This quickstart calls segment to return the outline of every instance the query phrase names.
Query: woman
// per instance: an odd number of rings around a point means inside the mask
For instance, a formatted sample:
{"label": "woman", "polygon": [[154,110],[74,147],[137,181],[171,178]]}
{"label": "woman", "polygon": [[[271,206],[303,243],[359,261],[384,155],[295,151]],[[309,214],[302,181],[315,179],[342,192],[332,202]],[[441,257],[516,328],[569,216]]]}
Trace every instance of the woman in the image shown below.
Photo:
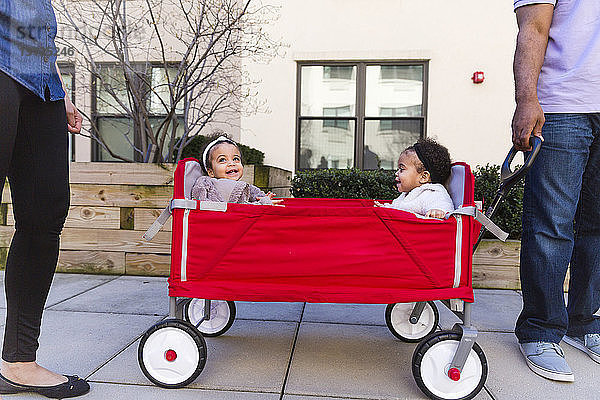
{"label": "woman", "polygon": [[0,393],[35,392],[51,398],[75,397],[88,392],[90,387],[86,381],[75,376],[63,376],[43,368],[35,363],[42,313],[57,262],[59,238],[69,206],[68,162],[68,131],[76,133],[80,131],[82,118],[65,93],[56,64],[56,48],[54,42],[57,30],[56,20],[50,0],[1,0],[0,6],[0,191],[7,176],[10,182],[15,219],[15,232],[6,262],[5,283],[7,311],[0,375]]}

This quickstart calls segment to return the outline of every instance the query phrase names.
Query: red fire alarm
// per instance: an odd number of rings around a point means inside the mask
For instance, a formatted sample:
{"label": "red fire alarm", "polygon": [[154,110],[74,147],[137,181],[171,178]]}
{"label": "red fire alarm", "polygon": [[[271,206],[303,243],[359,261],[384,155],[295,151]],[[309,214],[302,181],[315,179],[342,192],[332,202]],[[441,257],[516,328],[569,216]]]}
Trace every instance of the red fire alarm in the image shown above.
{"label": "red fire alarm", "polygon": [[477,71],[473,73],[472,79],[475,84],[483,83],[484,79],[484,72],[480,71]]}

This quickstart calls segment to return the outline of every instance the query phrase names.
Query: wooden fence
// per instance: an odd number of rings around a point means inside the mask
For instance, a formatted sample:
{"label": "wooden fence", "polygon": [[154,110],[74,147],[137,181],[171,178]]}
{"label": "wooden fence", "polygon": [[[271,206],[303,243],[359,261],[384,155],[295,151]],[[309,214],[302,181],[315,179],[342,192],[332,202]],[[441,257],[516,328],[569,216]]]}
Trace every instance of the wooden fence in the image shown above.
{"label": "wooden fence", "polygon": [[[172,195],[174,165],[159,166],[152,164],[100,163],[71,163],[70,175],[71,185],[71,205],[61,237],[58,271],[107,274],[152,275],[168,275],[170,258],[171,224],[170,220],[150,243],[140,237],[168,203]],[[291,172],[274,167],[249,165],[244,168],[244,180],[274,192],[279,196],[290,196]],[[9,187],[6,183],[2,196],[3,203],[0,207],[0,264],[3,268],[14,230],[14,221]]]}

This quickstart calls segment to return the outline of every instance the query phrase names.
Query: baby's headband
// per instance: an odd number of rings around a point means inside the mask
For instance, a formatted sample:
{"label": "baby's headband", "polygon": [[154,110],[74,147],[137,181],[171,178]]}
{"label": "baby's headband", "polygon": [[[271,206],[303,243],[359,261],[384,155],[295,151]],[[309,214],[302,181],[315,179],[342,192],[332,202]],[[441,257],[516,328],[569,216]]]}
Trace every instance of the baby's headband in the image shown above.
{"label": "baby's headband", "polygon": [[206,146],[205,150],[204,150],[202,159],[204,166],[205,170],[208,171],[209,163],[208,157],[210,152],[211,148],[218,144],[222,142],[230,143],[236,146],[237,148],[237,144],[232,140],[224,136],[219,136],[218,138],[214,140]]}
{"label": "baby's headband", "polygon": [[413,148],[419,159],[423,164],[425,168],[430,174],[432,183],[436,183],[441,182],[441,177],[437,170],[433,169],[431,160],[425,157],[424,153],[421,148],[421,144],[422,143],[418,142],[413,145]]}

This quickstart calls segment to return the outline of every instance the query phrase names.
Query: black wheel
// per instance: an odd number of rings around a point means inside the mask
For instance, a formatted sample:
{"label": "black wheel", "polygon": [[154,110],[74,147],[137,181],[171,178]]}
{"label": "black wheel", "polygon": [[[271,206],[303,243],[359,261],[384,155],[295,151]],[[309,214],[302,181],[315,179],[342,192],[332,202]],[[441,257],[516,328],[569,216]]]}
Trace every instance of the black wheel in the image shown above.
{"label": "black wheel", "polygon": [[233,301],[215,300],[210,300],[210,319],[203,321],[199,326],[198,323],[204,316],[205,299],[190,299],[184,303],[183,313],[184,319],[194,326],[206,337],[215,337],[224,334],[232,325],[234,321],[236,313],[235,303]]}
{"label": "black wheel", "polygon": [[487,360],[482,350],[478,344],[474,343],[462,371],[450,371],[450,365],[462,336],[456,332],[442,331],[433,334],[424,339],[415,349],[412,360],[412,367],[413,375],[418,387],[431,399],[440,400],[468,400],[476,396],[484,386],[488,372]]}
{"label": "black wheel", "polygon": [[168,319],[155,324],[143,335],[138,348],[138,362],[143,373],[149,380],[158,386],[165,388],[178,388],[183,387],[194,381],[202,371],[205,365],[207,352],[206,344],[202,334],[197,331],[195,327],[184,321],[173,319]]}
{"label": "black wheel", "polygon": [[185,304],[191,299],[187,298],[178,298],[176,302],[176,316],[175,318],[179,319],[184,320],[184,310]]}
{"label": "black wheel", "polygon": [[385,318],[386,324],[392,334],[404,342],[415,343],[419,341],[435,331],[438,325],[439,319],[439,315],[437,307],[433,301],[428,301],[418,321],[414,324],[410,322],[410,316],[415,306],[416,302],[408,303],[398,303],[390,304],[386,307]]}

